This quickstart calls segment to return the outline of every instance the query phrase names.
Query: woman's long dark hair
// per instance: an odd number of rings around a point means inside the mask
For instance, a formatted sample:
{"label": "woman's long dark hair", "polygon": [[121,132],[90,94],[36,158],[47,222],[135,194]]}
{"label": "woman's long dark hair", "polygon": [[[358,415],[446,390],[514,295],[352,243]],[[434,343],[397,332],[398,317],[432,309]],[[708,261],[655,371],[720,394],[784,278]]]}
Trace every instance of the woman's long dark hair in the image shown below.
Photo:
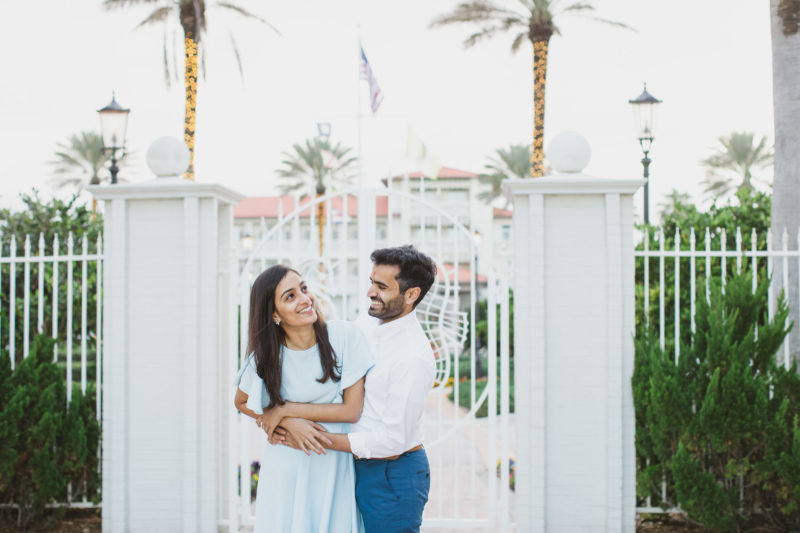
{"label": "woman's long dark hair", "polygon": [[[289,272],[298,272],[283,265],[275,265],[262,272],[252,285],[250,299],[248,353],[255,353],[256,372],[264,382],[270,398],[269,408],[286,403],[280,396],[282,378],[281,346],[286,343],[284,329],[274,323],[273,318],[275,311],[275,296],[277,286]],[[322,371],[322,376],[316,380],[322,384],[329,379],[337,382],[341,379],[340,370],[337,366],[335,353],[330,343],[326,324],[319,312],[313,326],[316,337]]]}

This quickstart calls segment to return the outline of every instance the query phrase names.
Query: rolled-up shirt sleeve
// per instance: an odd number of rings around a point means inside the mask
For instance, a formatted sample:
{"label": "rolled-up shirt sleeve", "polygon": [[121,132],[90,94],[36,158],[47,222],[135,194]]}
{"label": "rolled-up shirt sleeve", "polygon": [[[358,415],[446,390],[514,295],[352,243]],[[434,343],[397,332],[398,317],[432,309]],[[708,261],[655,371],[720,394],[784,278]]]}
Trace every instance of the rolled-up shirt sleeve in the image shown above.
{"label": "rolled-up shirt sleeve", "polygon": [[423,359],[416,357],[407,357],[399,360],[392,366],[390,375],[389,388],[383,410],[381,414],[383,423],[375,430],[351,432],[348,436],[353,454],[360,458],[376,458],[393,456],[406,452],[409,440],[409,433],[420,423],[427,399],[427,395],[433,385],[433,374],[431,366]]}

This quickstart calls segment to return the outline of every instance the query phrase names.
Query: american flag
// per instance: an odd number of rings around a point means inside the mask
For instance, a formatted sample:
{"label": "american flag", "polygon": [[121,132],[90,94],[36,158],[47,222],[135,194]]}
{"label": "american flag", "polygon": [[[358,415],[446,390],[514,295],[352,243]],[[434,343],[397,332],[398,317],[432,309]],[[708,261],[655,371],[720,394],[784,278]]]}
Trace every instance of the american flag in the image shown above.
{"label": "american flag", "polygon": [[363,47],[360,46],[360,78],[368,81],[370,93],[370,102],[372,113],[375,113],[383,100],[383,95],[372,70],[367,60]]}

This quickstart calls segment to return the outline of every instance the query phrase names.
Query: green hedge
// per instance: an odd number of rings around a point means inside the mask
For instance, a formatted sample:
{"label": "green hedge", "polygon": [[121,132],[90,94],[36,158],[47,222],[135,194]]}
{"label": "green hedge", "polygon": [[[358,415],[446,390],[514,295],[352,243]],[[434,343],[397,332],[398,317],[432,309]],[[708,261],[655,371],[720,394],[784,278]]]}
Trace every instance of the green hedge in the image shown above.
{"label": "green hedge", "polygon": [[8,352],[0,352],[0,501],[17,504],[15,521],[19,530],[45,524],[52,516],[48,517],[45,506],[49,503],[66,502],[69,488],[73,501],[85,497],[91,501],[99,501],[100,477],[98,459],[100,429],[95,412],[95,391],[93,385],[89,385],[86,395],[81,394],[79,384],[74,385],[71,404],[67,406],[64,371],[52,362],[53,340],[46,336],[38,335],[31,344],[29,356],[18,363],[15,370],[11,370]]}
{"label": "green hedge", "polygon": [[[649,496],[654,504],[667,508],[678,506],[694,521],[700,522],[713,531],[737,531],[753,526],[766,524],[783,531],[800,530],[800,379],[795,364],[787,370],[777,362],[782,356],[781,345],[791,326],[786,325],[788,310],[784,300],[779,301],[774,317],[770,320],[767,313],[767,283],[762,283],[753,295],[750,274],[730,278],[724,290],[718,285],[712,287],[709,304],[701,291],[697,299],[696,331],[680,348],[680,357],[676,363],[671,349],[661,350],[657,331],[646,331],[637,338],[633,386],[637,428],[636,441],[638,468],[637,488],[641,504]],[[664,480],[668,489],[664,499],[661,488]]]}

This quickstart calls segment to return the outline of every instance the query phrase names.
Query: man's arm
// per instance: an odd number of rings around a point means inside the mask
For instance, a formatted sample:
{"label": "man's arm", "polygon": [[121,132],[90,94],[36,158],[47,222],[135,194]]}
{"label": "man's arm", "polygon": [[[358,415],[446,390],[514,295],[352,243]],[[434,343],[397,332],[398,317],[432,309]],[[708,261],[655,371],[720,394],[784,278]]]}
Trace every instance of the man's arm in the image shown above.
{"label": "man's arm", "polygon": [[331,450],[352,453],[349,440],[347,434],[337,434],[327,433],[322,427],[307,420],[298,418],[287,418],[275,431],[269,443],[274,444],[283,444],[306,452],[310,449],[318,454],[324,454],[324,448]]}
{"label": "man's arm", "polygon": [[423,413],[432,383],[432,375],[424,360],[417,358],[407,358],[396,364],[392,370],[392,376],[380,427],[371,431],[352,432],[347,436],[353,454],[363,458],[376,458],[393,456],[404,452],[408,442],[408,430],[418,425]]}

